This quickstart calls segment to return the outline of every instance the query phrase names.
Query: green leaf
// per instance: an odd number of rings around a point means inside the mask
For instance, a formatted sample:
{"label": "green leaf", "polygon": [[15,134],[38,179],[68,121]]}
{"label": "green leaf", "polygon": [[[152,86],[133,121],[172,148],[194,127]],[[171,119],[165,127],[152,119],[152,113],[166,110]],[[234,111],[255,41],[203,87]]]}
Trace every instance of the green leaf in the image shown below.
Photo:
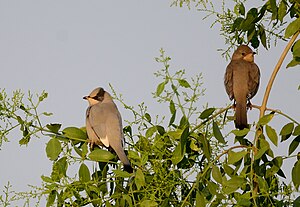
{"label": "green leaf", "polygon": [[300,125],[297,125],[294,130],[293,135],[296,136],[300,135]]}
{"label": "green leaf", "polygon": [[265,179],[260,176],[256,176],[258,177],[257,181],[258,179],[258,184],[261,191],[264,192],[268,192],[269,190],[269,186]]}
{"label": "green leaf", "polygon": [[206,119],[211,115],[212,115],[215,110],[215,108],[207,108],[209,109],[205,109],[200,115],[199,118],[202,119]]}
{"label": "green leaf", "polygon": [[88,156],[91,160],[101,162],[107,162],[111,160],[115,157],[112,153],[106,150],[101,149],[97,148],[95,148]]}
{"label": "green leaf", "polygon": [[144,174],[141,169],[137,169],[134,180],[135,180],[135,184],[136,184],[138,190],[142,189],[140,188],[146,185]]}
{"label": "green leaf", "polygon": [[300,39],[298,40],[293,44],[292,48],[292,52],[297,51],[300,49]]}
{"label": "green leaf", "polygon": [[146,137],[149,138],[153,136],[153,135],[157,130],[156,126],[151,126],[153,127],[148,128],[145,134]]}
{"label": "green leaf", "polygon": [[244,21],[244,18],[240,17],[238,17],[238,19],[237,17],[232,25],[232,29],[233,33],[235,30],[239,30],[241,26],[243,21]]}
{"label": "green leaf", "polygon": [[224,163],[223,167],[226,174],[231,177],[234,176],[234,172],[235,174],[234,169],[232,169],[229,165],[225,164]]}
{"label": "green leaf", "polygon": [[175,105],[173,100],[171,100],[170,103],[169,107],[171,114],[174,114],[176,111]]}
{"label": "green leaf", "polygon": [[236,177],[232,177],[232,179],[226,181],[226,179],[223,183],[223,192],[226,194],[230,194],[234,192],[245,184],[246,184],[246,182],[244,178],[235,176]]}
{"label": "green leaf", "polygon": [[39,97],[39,101],[41,102],[48,97],[48,93],[47,93],[43,91]]}
{"label": "green leaf", "polygon": [[259,142],[259,148],[257,153],[255,154],[254,159],[256,160],[261,158],[263,154],[265,154],[267,150],[271,149],[270,148],[269,143],[264,139],[260,139]]}
{"label": "green leaf", "polygon": [[265,116],[261,117],[259,121],[258,120],[258,125],[265,125],[269,123],[272,119],[274,117],[274,113],[270,113],[272,114],[263,115]]}
{"label": "green leaf", "polygon": [[68,167],[67,159],[66,157],[62,157],[62,158],[55,162],[54,163],[52,168],[51,179],[57,182],[60,181],[61,178],[66,176],[66,172]]}
{"label": "green leaf", "polygon": [[267,135],[274,145],[277,146],[278,144],[278,137],[276,132],[275,129],[274,130],[271,126],[267,125],[266,126],[266,131]]}
{"label": "green leaf", "polygon": [[86,154],[87,156],[88,151],[88,147],[86,142],[81,146],[82,150],[82,154],[81,157],[84,158],[85,158]]}
{"label": "green leaf", "polygon": [[61,128],[61,124],[47,124],[46,127],[52,132],[56,134],[57,134],[60,128]]}
{"label": "green leaf", "polygon": [[205,207],[206,205],[206,203],[204,195],[203,196],[202,192],[197,191],[196,194],[196,206],[199,207]]}
{"label": "green leaf", "polygon": [[159,134],[163,136],[166,132],[165,131],[164,127],[159,125],[156,125],[156,128]]}
{"label": "green leaf", "polygon": [[16,117],[19,124],[23,125],[24,122],[20,116],[18,116]]}
{"label": "green leaf", "polygon": [[295,199],[293,203],[293,207],[299,207],[300,205],[300,196],[298,196],[297,199]]}
{"label": "green leaf", "polygon": [[30,140],[30,136],[25,136],[27,137],[23,137],[20,141],[19,139],[19,144],[22,145],[27,145],[28,144]]}
{"label": "green leaf", "polygon": [[41,178],[44,182],[49,183],[53,183],[54,182],[50,177],[42,175]]}
{"label": "green leaf", "polygon": [[221,184],[222,184],[222,175],[218,167],[214,165],[212,167],[212,176],[215,181]]}
{"label": "green leaf", "polygon": [[264,27],[260,25],[258,26],[259,30],[259,35],[261,42],[265,48],[267,48],[266,33],[264,28],[262,28]]}
{"label": "green leaf", "polygon": [[212,195],[216,195],[217,193],[217,189],[219,188],[217,184],[211,181],[209,182],[207,182],[207,186],[209,190],[209,191]]}
{"label": "green leaf", "polygon": [[203,134],[199,134],[199,137],[198,138],[201,144],[202,144],[201,147],[204,153],[205,157],[209,159],[211,155],[211,149],[209,143],[206,138]]}
{"label": "green leaf", "polygon": [[232,133],[236,136],[241,137],[247,135],[250,130],[249,128],[245,128],[242,130],[238,130],[236,129],[231,131],[231,133]]}
{"label": "green leaf", "polygon": [[290,137],[293,132],[294,126],[294,125],[292,122],[287,124],[281,129],[280,134],[282,138],[281,137],[281,142],[286,140]]}
{"label": "green leaf", "polygon": [[272,12],[272,20],[275,20],[277,16],[277,11],[278,9],[276,4],[276,0],[269,0]]}
{"label": "green leaf", "polygon": [[171,159],[173,164],[175,165],[179,163],[183,158],[184,155],[181,151],[182,146],[181,148],[181,143],[180,141],[173,152],[172,158]]}
{"label": "green leaf", "polygon": [[197,152],[201,150],[200,149],[198,145],[197,146],[197,141],[194,139],[192,139],[190,143],[190,147],[191,149],[192,150]]}
{"label": "green leaf", "polygon": [[300,18],[297,18],[297,19],[290,23],[287,27],[285,33],[285,38],[288,38],[295,34],[296,32],[300,30]]}
{"label": "green leaf", "polygon": [[213,132],[214,136],[219,142],[224,144],[226,143],[222,134],[220,130],[218,125],[213,121]]}
{"label": "green leaf", "polygon": [[131,177],[131,173],[125,172],[127,171],[119,170],[113,170],[114,174],[118,177],[126,178]]}
{"label": "green leaf", "polygon": [[83,141],[86,141],[88,137],[87,136],[85,132],[84,132],[80,129],[76,127],[68,127],[66,128],[62,131],[65,136],[71,139]]}
{"label": "green leaf", "polygon": [[189,124],[188,120],[184,114],[180,120],[180,128],[184,128]]}
{"label": "green leaf", "polygon": [[286,14],[287,7],[285,1],[281,1],[279,5],[278,12],[278,18],[282,23],[283,21],[283,19]]}
{"label": "green leaf", "polygon": [[243,31],[248,31],[249,29],[253,24],[254,23],[256,18],[257,18],[258,14],[257,8],[251,8],[247,13],[245,20],[244,20],[240,26],[240,27],[242,30]]}
{"label": "green leaf", "polygon": [[246,150],[238,151],[240,152],[235,152],[231,150],[228,153],[228,164],[233,164],[241,160],[247,153],[247,151]]}
{"label": "green leaf", "polygon": [[83,163],[82,163],[79,169],[79,180],[83,182],[87,182],[90,181],[90,172],[87,166]]}
{"label": "green leaf", "polygon": [[62,151],[61,144],[56,138],[52,138],[54,139],[49,139],[51,140],[47,143],[46,148],[46,153],[48,158],[53,161],[56,160]]}
{"label": "green leaf", "polygon": [[176,116],[176,110],[172,115],[169,122],[168,126],[170,126],[174,123]]}
{"label": "green leaf", "polygon": [[[286,67],[286,68],[293,67],[294,67],[300,64],[300,61],[298,61],[294,59],[292,59],[288,64]],[[300,86],[299,85],[299,87],[300,87]],[[298,88],[298,90],[299,90],[299,89]]]}
{"label": "green leaf", "polygon": [[243,3],[240,3],[239,8],[239,13],[244,16],[245,14],[245,8]]}
{"label": "green leaf", "polygon": [[187,140],[190,134],[189,133],[189,126],[187,126],[183,131],[181,135],[181,140],[180,141],[182,145],[182,149],[180,150],[184,151],[185,149],[185,145],[186,147]]}
{"label": "green leaf", "polygon": [[289,150],[288,154],[290,155],[296,150],[299,145],[300,141],[300,135],[298,135],[291,143],[289,146]]}
{"label": "green leaf", "polygon": [[181,87],[182,86],[186,88],[190,88],[191,87],[189,83],[184,79],[179,79],[178,81]]}
{"label": "green leaf", "polygon": [[175,165],[179,163],[183,158],[186,150],[186,147],[187,139],[189,135],[189,126],[185,128],[181,135],[180,140],[180,141],[176,147],[173,153],[173,155],[171,159],[173,164]]}
{"label": "green leaf", "polygon": [[151,123],[151,117],[149,113],[145,113],[145,117],[148,122]]}
{"label": "green leaf", "polygon": [[46,116],[52,116],[53,114],[54,113],[45,112],[41,113]]}
{"label": "green leaf", "polygon": [[123,197],[129,205],[129,207],[132,207],[133,206],[131,197],[127,194],[123,194]]}
{"label": "green leaf", "polygon": [[157,207],[158,205],[159,204],[152,200],[144,200],[140,203],[140,207]]}
{"label": "green leaf", "polygon": [[82,157],[82,152],[78,147],[74,146],[74,149],[77,154],[81,157]]}
{"label": "green leaf", "polygon": [[160,83],[157,87],[156,92],[156,96],[160,96],[164,89],[166,84],[165,80],[164,82]]}
{"label": "green leaf", "polygon": [[47,202],[46,206],[49,207],[53,205],[56,197],[57,192],[54,190],[52,190],[49,194],[48,199],[47,197]]}
{"label": "green leaf", "polygon": [[299,177],[300,173],[300,160],[298,160],[295,164],[292,170],[292,180],[295,186],[296,185],[300,185],[300,175]]}

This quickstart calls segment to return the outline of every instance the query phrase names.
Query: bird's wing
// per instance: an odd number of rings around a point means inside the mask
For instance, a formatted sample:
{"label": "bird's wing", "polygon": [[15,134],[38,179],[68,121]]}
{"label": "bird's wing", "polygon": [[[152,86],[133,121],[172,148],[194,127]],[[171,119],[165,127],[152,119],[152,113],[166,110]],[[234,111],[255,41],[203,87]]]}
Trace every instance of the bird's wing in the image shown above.
{"label": "bird's wing", "polygon": [[260,71],[258,67],[254,62],[252,65],[251,63],[251,68],[249,70],[249,75],[248,88],[249,90],[248,99],[250,99],[255,96],[258,90],[260,81]]}
{"label": "bird's wing", "polygon": [[94,105],[90,107],[89,112],[87,116],[87,130],[88,130],[92,131],[89,134],[90,138],[92,142],[96,143],[98,143],[92,139],[100,139],[101,142],[104,146],[109,147],[110,145],[109,138],[108,136],[106,127],[109,114],[109,113],[106,108],[106,106],[100,103]]}
{"label": "bird's wing", "polygon": [[231,101],[234,97],[233,90],[233,62],[230,62],[226,69],[226,71],[224,77],[224,83],[226,91]]}
{"label": "bird's wing", "polygon": [[106,123],[106,132],[111,146],[115,151],[115,148],[123,148],[123,141],[124,137],[123,136],[122,125],[121,116],[115,104],[113,102],[111,103],[107,103],[106,106],[106,110],[109,115],[107,116]]}

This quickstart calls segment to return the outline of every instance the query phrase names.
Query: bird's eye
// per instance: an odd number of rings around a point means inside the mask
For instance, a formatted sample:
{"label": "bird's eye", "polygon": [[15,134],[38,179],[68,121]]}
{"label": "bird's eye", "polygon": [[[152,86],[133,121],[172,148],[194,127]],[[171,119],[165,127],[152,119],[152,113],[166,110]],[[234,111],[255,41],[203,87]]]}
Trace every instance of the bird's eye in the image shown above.
{"label": "bird's eye", "polygon": [[245,56],[245,53],[243,51],[242,56]]}

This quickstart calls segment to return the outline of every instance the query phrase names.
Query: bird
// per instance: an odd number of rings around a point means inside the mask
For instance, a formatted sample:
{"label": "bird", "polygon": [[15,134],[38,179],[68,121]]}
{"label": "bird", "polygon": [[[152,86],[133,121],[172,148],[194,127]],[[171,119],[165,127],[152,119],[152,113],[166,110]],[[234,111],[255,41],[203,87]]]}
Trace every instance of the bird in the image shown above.
{"label": "bird", "polygon": [[254,56],[256,53],[252,51],[250,47],[246,45],[239,45],[233,54],[230,62],[226,68],[226,71],[224,77],[224,82],[225,88],[230,100],[234,99],[235,117],[235,127],[241,130],[248,127],[247,120],[247,109],[252,107],[250,100],[255,96],[258,90],[260,81],[260,72],[259,67],[255,64],[254,60]]}
{"label": "bird", "polygon": [[83,99],[88,100],[89,106],[86,111],[86,128],[91,149],[94,145],[103,146],[109,149],[113,149],[113,150],[124,165],[124,170],[132,174],[133,170],[131,164],[126,155],[123,148],[124,142],[124,135],[122,129],[122,121],[120,113],[110,94],[103,89],[102,87],[98,87],[91,92],[88,96],[84,96]]}

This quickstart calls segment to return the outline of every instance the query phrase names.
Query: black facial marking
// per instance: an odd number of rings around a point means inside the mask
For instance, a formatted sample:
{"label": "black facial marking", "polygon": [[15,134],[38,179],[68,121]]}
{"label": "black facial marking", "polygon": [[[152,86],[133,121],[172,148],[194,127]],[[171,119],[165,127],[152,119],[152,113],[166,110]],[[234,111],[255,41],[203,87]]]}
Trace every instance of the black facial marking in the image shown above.
{"label": "black facial marking", "polygon": [[97,96],[91,97],[94,99],[99,101],[103,101],[104,97],[104,94],[105,92],[103,88],[100,88],[97,94],[95,95]]}

